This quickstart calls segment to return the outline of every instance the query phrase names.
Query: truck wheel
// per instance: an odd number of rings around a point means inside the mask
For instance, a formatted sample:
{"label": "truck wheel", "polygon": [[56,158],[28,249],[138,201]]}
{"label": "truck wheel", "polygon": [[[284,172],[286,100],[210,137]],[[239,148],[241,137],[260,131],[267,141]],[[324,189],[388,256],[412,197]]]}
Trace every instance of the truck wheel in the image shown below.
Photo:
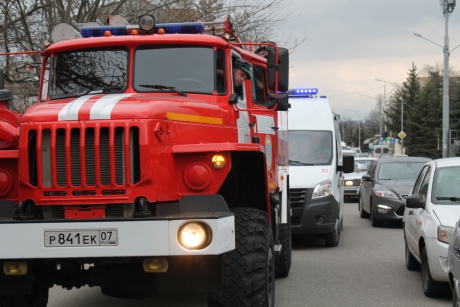
{"label": "truck wheel", "polygon": [[359,198],[359,207],[360,217],[363,218],[369,218],[369,214],[368,213],[364,211],[363,206],[363,202],[361,196]]}
{"label": "truck wheel", "polygon": [[250,208],[237,208],[233,210],[235,217],[235,249],[224,254],[223,259],[223,290],[218,292],[213,292],[208,295],[208,307],[230,306],[274,307],[275,281],[275,271],[274,242],[272,233],[268,218],[267,213],[262,211]]}
{"label": "truck wheel", "polygon": [[291,219],[290,212],[291,210],[290,201],[288,197],[287,206],[287,210],[288,214],[287,219],[287,224],[280,224],[279,235],[279,241],[282,245],[282,248],[279,254],[275,254],[275,274],[276,278],[283,278],[288,276],[291,267],[292,257],[292,246],[291,223]]}
{"label": "truck wheel", "polygon": [[287,277],[289,273],[291,265],[292,255],[292,244],[291,229],[290,216],[288,219],[288,223],[280,225],[280,243],[282,244],[282,248],[279,254],[275,256],[275,274],[277,278]]}
{"label": "truck wheel", "polygon": [[33,276],[32,287],[30,294],[16,295],[12,295],[2,296],[0,299],[0,306],[3,307],[46,307],[48,302],[49,289],[48,285],[45,281],[42,274],[38,274]]}
{"label": "truck wheel", "polygon": [[430,271],[426,247],[424,247],[422,251],[421,258],[421,272],[423,289],[425,296],[430,297],[438,297],[444,293],[444,283],[435,281],[432,277]]}
{"label": "truck wheel", "polygon": [[329,233],[326,234],[324,238],[326,246],[330,247],[334,247],[338,246],[340,239],[340,222],[338,218],[336,221],[336,223],[333,232]]}
{"label": "truck wheel", "polygon": [[419,270],[420,268],[420,264],[416,259],[411,253],[408,248],[407,243],[405,240],[405,262],[407,270],[413,271],[415,270]]}

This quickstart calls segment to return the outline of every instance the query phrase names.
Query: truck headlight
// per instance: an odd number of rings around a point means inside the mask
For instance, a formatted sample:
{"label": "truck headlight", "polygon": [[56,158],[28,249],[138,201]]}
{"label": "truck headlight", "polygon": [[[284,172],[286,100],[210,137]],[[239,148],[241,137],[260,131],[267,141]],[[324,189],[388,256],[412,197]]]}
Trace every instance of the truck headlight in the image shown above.
{"label": "truck headlight", "polygon": [[354,185],[354,181],[352,180],[345,180],[344,183],[345,186],[350,187],[348,186],[353,186]]}
{"label": "truck headlight", "polygon": [[456,228],[443,226],[438,226],[437,232],[438,240],[445,243],[449,244],[449,242],[452,237],[452,236],[455,229]]}
{"label": "truck headlight", "polygon": [[317,185],[315,187],[313,191],[312,198],[313,199],[327,196],[331,194],[332,187],[331,180],[327,180],[322,182],[321,182]]}
{"label": "truck headlight", "polygon": [[181,226],[178,231],[178,240],[181,246],[187,249],[193,250],[202,249],[206,247],[211,243],[212,235],[211,229],[205,223],[199,222],[190,222]]}

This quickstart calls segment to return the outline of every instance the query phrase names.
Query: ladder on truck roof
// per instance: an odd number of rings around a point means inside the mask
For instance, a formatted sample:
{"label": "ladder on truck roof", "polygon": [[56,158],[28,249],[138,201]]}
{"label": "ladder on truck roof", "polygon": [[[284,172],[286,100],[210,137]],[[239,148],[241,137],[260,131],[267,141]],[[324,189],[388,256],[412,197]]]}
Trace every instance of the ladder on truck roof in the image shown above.
{"label": "ladder on truck roof", "polygon": [[221,21],[203,22],[204,28],[204,33],[207,34],[221,37],[226,33],[230,35],[230,42],[242,43],[244,39],[235,26],[230,16],[228,16],[225,20]]}

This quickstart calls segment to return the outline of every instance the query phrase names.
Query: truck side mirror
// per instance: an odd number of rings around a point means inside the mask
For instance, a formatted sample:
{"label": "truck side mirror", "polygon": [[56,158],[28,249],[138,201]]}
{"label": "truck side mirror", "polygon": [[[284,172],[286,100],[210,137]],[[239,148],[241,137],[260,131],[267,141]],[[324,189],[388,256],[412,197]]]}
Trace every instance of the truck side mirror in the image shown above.
{"label": "truck side mirror", "polygon": [[289,53],[288,49],[284,48],[278,48],[278,63],[276,63],[276,56],[274,47],[269,47],[268,50],[267,60],[268,72],[267,71],[268,79],[268,87],[270,91],[276,91],[276,73],[278,70],[278,91],[283,92],[288,91],[289,81]]}
{"label": "truck side mirror", "polygon": [[279,111],[286,111],[290,108],[290,104],[288,102],[289,98],[288,94],[284,93],[278,93],[278,98],[275,98],[275,93],[273,92],[269,92],[268,94],[267,107],[269,109],[273,109],[276,105],[276,110]]}

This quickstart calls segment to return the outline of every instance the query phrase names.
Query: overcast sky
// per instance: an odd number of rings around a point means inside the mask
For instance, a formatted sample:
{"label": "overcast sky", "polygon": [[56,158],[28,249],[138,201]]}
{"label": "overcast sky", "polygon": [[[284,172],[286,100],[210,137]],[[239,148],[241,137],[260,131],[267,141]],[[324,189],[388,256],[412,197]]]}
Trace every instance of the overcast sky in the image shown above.
{"label": "overcast sky", "polygon": [[[434,65],[438,62],[443,68],[443,48],[412,34],[417,33],[442,46],[444,45],[445,27],[445,20],[438,0],[286,0],[292,3],[285,8],[295,16],[283,25],[282,30],[285,36],[292,32],[292,37],[306,37],[306,41],[297,47],[290,57],[290,88],[299,87],[317,87],[320,95],[328,96],[337,114],[358,121],[358,115],[343,109],[349,109],[357,113],[363,121],[376,104],[376,99],[356,95],[359,93],[374,97],[384,94],[384,83],[375,81],[379,79],[400,84],[406,80],[408,71],[413,61],[420,70],[426,64]],[[449,28],[450,51],[460,44],[460,0],[449,19]],[[460,47],[450,55],[450,67],[460,69]],[[394,88],[386,83],[386,94],[388,98]]]}

